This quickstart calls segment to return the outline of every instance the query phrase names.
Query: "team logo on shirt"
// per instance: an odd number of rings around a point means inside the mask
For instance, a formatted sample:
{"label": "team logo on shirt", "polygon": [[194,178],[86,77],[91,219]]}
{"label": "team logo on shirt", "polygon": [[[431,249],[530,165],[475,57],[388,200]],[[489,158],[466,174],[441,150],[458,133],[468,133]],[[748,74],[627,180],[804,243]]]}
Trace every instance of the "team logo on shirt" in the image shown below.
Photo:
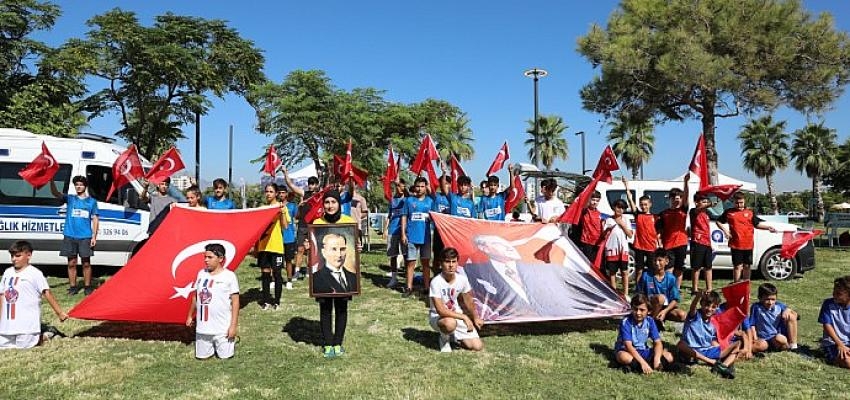
{"label": "team logo on shirt", "polygon": [[4,297],[6,302],[12,304],[16,303],[16,300],[17,302],[19,296],[19,292],[13,287],[9,287],[4,293]]}
{"label": "team logo on shirt", "polygon": [[19,292],[13,286],[18,283],[19,277],[15,277],[13,278],[9,278],[8,281],[9,286],[4,293],[5,303],[6,303],[5,310],[5,318],[8,320],[14,320],[15,318],[16,303],[19,296]]}
{"label": "team logo on shirt", "polygon": [[207,287],[203,287],[198,294],[198,298],[200,302],[200,303],[205,305],[210,303],[212,299],[212,295],[208,288]]}

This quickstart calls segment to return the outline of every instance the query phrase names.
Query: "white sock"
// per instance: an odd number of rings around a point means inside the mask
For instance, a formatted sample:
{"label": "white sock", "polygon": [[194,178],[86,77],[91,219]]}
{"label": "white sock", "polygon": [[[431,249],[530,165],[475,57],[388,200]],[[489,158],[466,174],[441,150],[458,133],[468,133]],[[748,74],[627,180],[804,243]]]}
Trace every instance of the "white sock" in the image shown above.
{"label": "white sock", "polygon": [[789,346],[790,349],[793,350],[797,349],[798,347],[797,343],[790,343]]}

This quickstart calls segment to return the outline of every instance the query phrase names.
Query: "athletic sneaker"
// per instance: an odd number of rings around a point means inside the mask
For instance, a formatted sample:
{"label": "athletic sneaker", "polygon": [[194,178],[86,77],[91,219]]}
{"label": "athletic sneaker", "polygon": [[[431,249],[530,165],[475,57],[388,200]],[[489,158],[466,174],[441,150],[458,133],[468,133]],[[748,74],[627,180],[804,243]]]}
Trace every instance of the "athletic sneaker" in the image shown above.
{"label": "athletic sneaker", "polygon": [[336,356],[341,356],[345,354],[345,352],[344,348],[340,345],[335,345],[333,348]]}
{"label": "athletic sneaker", "polygon": [[72,286],[67,289],[67,294],[70,295],[76,295],[79,291],[79,287],[75,286]]}
{"label": "athletic sneaker", "polygon": [[402,297],[406,298],[411,297],[414,293],[413,289],[411,288],[405,288],[402,294]]}
{"label": "athletic sneaker", "polygon": [[279,309],[279,305],[277,304],[272,304],[271,306],[271,310],[273,311],[277,311]]}
{"label": "athletic sneaker", "polygon": [[87,296],[93,293],[94,289],[94,288],[90,286],[86,286],[85,288],[84,286],[84,294]]}
{"label": "athletic sneaker", "polygon": [[398,284],[398,280],[395,278],[391,278],[389,282],[387,283],[386,287],[389,288],[393,288]]}
{"label": "athletic sneaker", "polygon": [[323,355],[324,358],[332,358],[336,356],[336,354],[333,347],[331,346],[324,346]]}
{"label": "athletic sneaker", "polygon": [[292,290],[293,288],[292,282],[291,281],[286,283],[286,289],[288,290]]}
{"label": "athletic sneaker", "polygon": [[269,310],[271,309],[271,305],[266,303],[267,304],[261,304],[260,306],[262,310]]}
{"label": "athletic sneaker", "polygon": [[438,347],[439,345],[440,352],[452,352],[450,336],[442,333],[439,336]]}
{"label": "athletic sneaker", "polygon": [[734,371],[720,361],[718,361],[712,366],[711,371],[716,373],[720,375],[721,377],[729,379],[735,379]]}

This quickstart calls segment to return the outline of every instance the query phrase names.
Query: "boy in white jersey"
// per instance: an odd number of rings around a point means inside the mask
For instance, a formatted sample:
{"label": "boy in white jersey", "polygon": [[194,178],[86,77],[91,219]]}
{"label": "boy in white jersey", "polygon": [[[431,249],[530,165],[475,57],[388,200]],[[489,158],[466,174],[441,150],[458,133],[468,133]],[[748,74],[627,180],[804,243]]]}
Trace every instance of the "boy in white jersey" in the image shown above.
{"label": "boy in white jersey", "polygon": [[207,359],[215,355],[222,359],[232,358],[234,354],[237,335],[238,316],[240,307],[238,280],[233,272],[224,268],[225,250],[221,244],[213,243],[205,246],[204,260],[206,267],[199,272],[195,284],[195,296],[193,296],[186,325],[191,326],[196,323],[196,359]]}
{"label": "boy in white jersey", "polygon": [[440,334],[439,345],[441,352],[451,352],[451,339],[458,341],[461,346],[473,351],[479,351],[483,349],[483,344],[476,329],[483,327],[483,320],[477,315],[473,301],[470,285],[465,275],[457,274],[458,262],[458,251],[451,247],[446,247],[440,255],[442,271],[430,283],[430,304],[429,325]]}
{"label": "boy in white jersey", "polygon": [[0,281],[0,290],[2,294],[0,298],[0,349],[15,348],[19,349],[30,348],[40,344],[42,339],[40,301],[43,296],[62,322],[69,317],[61,308],[50,291],[49,286],[41,271],[30,265],[33,249],[31,244],[26,241],[15,241],[9,249],[13,266],[5,270]]}

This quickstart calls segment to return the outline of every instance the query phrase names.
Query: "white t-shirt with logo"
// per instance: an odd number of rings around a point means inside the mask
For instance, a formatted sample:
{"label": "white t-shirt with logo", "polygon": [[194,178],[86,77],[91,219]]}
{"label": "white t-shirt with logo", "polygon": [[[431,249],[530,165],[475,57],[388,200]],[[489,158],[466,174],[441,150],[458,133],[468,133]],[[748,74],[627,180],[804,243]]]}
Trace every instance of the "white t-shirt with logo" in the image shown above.
{"label": "white t-shirt with logo", "polygon": [[440,298],[449,310],[459,313],[463,312],[458,302],[458,298],[460,294],[471,292],[471,286],[466,276],[456,273],[454,281],[451,284],[446,281],[442,274],[438,274],[430,283],[429,299],[430,305],[430,318],[436,318],[440,316],[436,309],[434,303],[433,298]]}
{"label": "white t-shirt with logo", "polygon": [[0,335],[37,334],[41,332],[40,319],[41,315],[40,306],[42,293],[50,288],[48,283],[41,271],[30,265],[18,271],[13,267],[7,268],[0,279],[0,291],[3,295],[0,301],[2,312],[0,316]]}
{"label": "white t-shirt with logo", "polygon": [[195,283],[196,309],[196,333],[210,335],[222,335],[227,333],[231,323],[232,314],[231,295],[240,293],[237,277],[232,271],[225,269],[214,275],[210,274],[205,268],[198,273]]}

